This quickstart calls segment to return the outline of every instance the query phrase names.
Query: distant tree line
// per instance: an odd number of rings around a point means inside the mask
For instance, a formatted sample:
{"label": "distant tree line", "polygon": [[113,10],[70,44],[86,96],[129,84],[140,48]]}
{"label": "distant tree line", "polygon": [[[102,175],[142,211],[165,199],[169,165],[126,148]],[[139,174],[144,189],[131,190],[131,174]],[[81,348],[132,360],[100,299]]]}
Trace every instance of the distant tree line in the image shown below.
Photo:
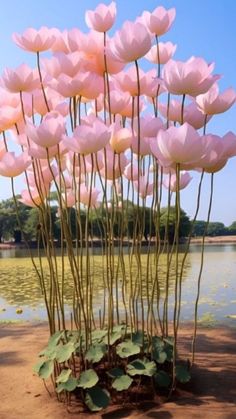
{"label": "distant tree line", "polygon": [[[104,227],[108,218],[112,224],[112,233],[114,238],[124,237],[125,238],[132,238],[134,229],[142,228],[141,236],[146,240],[150,237],[160,237],[160,239],[168,238],[171,243],[174,239],[175,225],[175,208],[173,207],[160,209],[160,218],[156,217],[156,213],[147,207],[137,209],[135,205],[128,201],[123,203],[123,210],[126,214],[121,217],[121,210],[116,210],[112,219],[107,217],[107,213],[104,207],[100,207],[96,209],[90,210],[87,227],[89,236],[96,238],[104,237],[105,233]],[[27,240],[31,242],[36,241],[38,237],[41,223],[40,217],[40,213],[37,208],[31,208],[19,202],[17,213],[13,199],[8,199],[0,202],[0,244],[4,241],[13,241],[20,244],[23,240],[22,229]],[[86,222],[86,209],[80,209],[79,213],[73,208],[67,209],[67,217],[71,233],[73,240],[80,239],[85,237]],[[236,221],[226,228],[223,223],[217,222],[211,222],[208,227],[207,236],[236,235]],[[54,240],[59,241],[61,237],[61,229],[57,206],[51,202],[50,209],[50,222],[52,233]],[[179,238],[187,237],[191,228],[191,222],[187,214],[181,208],[180,217],[180,223]],[[206,221],[196,221],[193,230],[193,236],[203,236],[206,226]],[[80,222],[80,228],[78,228],[78,215]],[[137,217],[140,221],[137,226]],[[20,221],[21,228],[18,226]]]}

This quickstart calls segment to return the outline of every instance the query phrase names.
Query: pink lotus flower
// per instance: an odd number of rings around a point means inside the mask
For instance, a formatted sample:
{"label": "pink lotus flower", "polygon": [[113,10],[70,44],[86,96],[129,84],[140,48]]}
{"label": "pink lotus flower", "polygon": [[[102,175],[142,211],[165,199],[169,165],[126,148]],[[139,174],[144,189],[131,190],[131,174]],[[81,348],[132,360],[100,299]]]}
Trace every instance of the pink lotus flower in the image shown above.
{"label": "pink lotus flower", "polygon": [[53,34],[52,30],[46,27],[41,27],[38,31],[33,28],[28,28],[22,35],[15,33],[14,33],[12,37],[14,42],[21,48],[27,51],[34,52],[40,52],[48,50],[53,44],[55,40],[55,36]]}
{"label": "pink lotus flower", "polygon": [[[170,189],[171,192],[176,192],[177,188],[177,181],[176,174],[174,173],[170,173],[168,177],[164,178],[163,183],[166,189]],[[179,190],[183,189],[188,186],[188,185],[192,179],[192,178],[189,173],[185,171],[181,171],[180,173],[179,182]]]}
{"label": "pink lotus flower", "polygon": [[45,195],[40,194],[37,189],[32,188],[30,191],[26,189],[26,190],[21,191],[21,199],[19,199],[19,201],[28,206],[32,207],[36,207],[42,205],[45,198]]}
{"label": "pink lotus flower", "polygon": [[140,100],[139,107],[139,111],[138,113],[137,105],[137,100],[134,100],[134,107],[133,104],[132,99],[131,97],[128,103],[124,108],[120,110],[119,114],[122,116],[129,118],[136,117],[139,112],[140,113],[145,109],[145,105],[143,100]]}
{"label": "pink lotus flower", "polygon": [[94,99],[104,90],[104,86],[103,79],[95,73],[87,72],[79,72],[76,76],[72,77],[62,74],[55,80],[51,82],[51,87],[55,89],[59,93],[63,96],[66,97],[84,96],[86,98],[90,99]]}
{"label": "pink lotus flower", "polygon": [[[123,91],[127,92],[132,96],[137,96],[138,94],[137,72],[135,66],[131,66],[126,72],[121,72],[114,77],[115,80]],[[140,95],[148,93],[147,92],[147,88],[148,82],[153,81],[154,81],[155,76],[156,72],[152,70],[147,73],[145,73],[141,68],[139,71],[139,75]]]}
{"label": "pink lotus flower", "polygon": [[137,136],[133,136],[132,138],[131,147],[132,151],[137,155],[141,156],[145,156],[149,154],[151,154],[150,143],[153,139],[152,139],[148,137],[141,137],[140,142],[140,144]]}
{"label": "pink lotus flower", "polygon": [[145,55],[145,58],[149,61],[155,64],[165,64],[171,59],[174,54],[176,50],[177,46],[169,42],[163,43],[161,42],[158,44],[159,52],[156,45],[153,45],[149,52]]}
{"label": "pink lotus flower", "polygon": [[103,154],[103,164],[104,166],[101,171],[101,175],[105,178],[113,181],[121,177],[127,164],[127,160],[124,154],[125,153],[115,154],[113,150],[108,146],[107,145],[106,150]]}
{"label": "pink lotus flower", "polygon": [[224,150],[224,155],[228,158],[236,156],[236,135],[232,132],[230,131],[224,135],[222,139],[223,140]]}
{"label": "pink lotus flower", "polygon": [[136,60],[142,57],[148,52],[151,47],[151,38],[146,28],[143,24],[126,21],[123,25],[120,31],[116,33],[113,39],[113,43],[112,48],[114,54],[120,61],[125,62],[131,62]]}
{"label": "pink lotus flower", "polygon": [[62,194],[63,207],[68,208],[72,207],[76,204],[76,200],[75,191],[74,193],[73,189],[67,189],[65,193]]}
{"label": "pink lotus flower", "polygon": [[37,144],[38,146],[48,148],[57,145],[62,139],[62,137],[65,133],[65,121],[63,117],[56,111],[52,111],[47,114],[44,118],[40,125],[36,127],[32,124],[28,122],[26,129],[27,134],[31,140]]}
{"label": "pink lotus flower", "polygon": [[67,30],[61,31],[56,28],[53,28],[49,31],[51,31],[51,35],[55,38],[54,39],[53,43],[50,48],[52,52],[60,52],[69,53],[70,51],[68,45],[67,38],[67,34],[68,34]]}
{"label": "pink lotus flower", "polygon": [[164,67],[163,72],[163,78],[166,86],[169,92],[175,94],[188,94],[192,96],[196,96],[200,94],[204,93],[214,84],[216,80],[221,77],[218,75],[211,75],[214,68],[214,64],[208,65],[202,58],[192,57],[185,62],[170,60],[167,63]]}
{"label": "pink lotus flower", "polygon": [[169,104],[169,108],[168,109],[167,104],[158,103],[158,108],[161,114],[164,118],[169,120],[171,121],[175,121],[181,123],[181,103],[179,100],[171,99]]}
{"label": "pink lotus flower", "polygon": [[[115,90],[111,90],[110,93],[110,105],[111,113],[114,114],[120,114],[125,107],[129,104],[130,99],[130,95],[127,93],[125,93],[117,89]],[[101,109],[103,109],[104,101],[103,95],[101,98]],[[108,103],[106,100],[107,108],[108,110]]]}
{"label": "pink lotus flower", "polygon": [[86,23],[88,27],[93,29],[99,32],[105,32],[109,30],[113,25],[115,20],[116,14],[116,6],[115,2],[112,1],[108,6],[102,3],[98,5],[94,11],[90,10],[86,11],[85,17]]}
{"label": "pink lotus flower", "polygon": [[82,154],[86,155],[88,154],[95,153],[105,147],[108,143],[111,137],[111,133],[109,129],[102,121],[95,117],[94,121],[89,124],[85,124],[77,126],[74,131],[72,138],[64,137],[63,144],[70,150]]}
{"label": "pink lotus flower", "polygon": [[138,167],[134,162],[130,162],[125,168],[124,172],[124,176],[130,181],[135,181],[137,180],[139,176],[139,172]]}
{"label": "pink lotus flower", "polygon": [[83,64],[82,57],[80,52],[75,52],[67,54],[60,52],[56,52],[52,58],[48,59],[45,58],[41,61],[45,70],[51,77],[56,78],[61,74],[64,74],[72,78],[77,75],[78,71],[82,68]]}
{"label": "pink lotus flower", "polygon": [[209,173],[213,173],[217,172],[223,168],[226,165],[228,158],[227,154],[225,152],[224,144],[220,136],[214,135],[209,134],[202,137],[202,141],[203,140],[205,144],[206,152],[205,154],[199,162],[198,167],[204,169],[205,172]]}
{"label": "pink lotus flower", "polygon": [[119,123],[115,123],[112,127],[112,132],[110,142],[110,144],[113,150],[118,154],[124,152],[130,147],[132,138],[132,133],[130,129],[126,128],[121,128],[120,124]]}
{"label": "pink lotus flower", "polygon": [[134,188],[139,194],[140,195],[142,199],[144,199],[148,196],[153,194],[153,183],[150,183],[147,177],[145,176],[139,176],[139,182],[138,180],[133,182]]}
{"label": "pink lotus flower", "polygon": [[13,93],[25,92],[29,92],[39,87],[40,87],[39,80],[37,72],[33,70],[25,64],[22,64],[14,70],[7,68],[4,70],[2,78],[4,85],[6,89]]}
{"label": "pink lotus flower", "polygon": [[142,16],[143,21],[145,22],[150,32],[158,36],[162,35],[167,32],[170,28],[175,18],[176,12],[174,8],[167,10],[164,7],[160,6],[155,9],[152,13],[145,11]]}
{"label": "pink lotus flower", "polygon": [[220,94],[218,85],[215,83],[209,90],[209,91],[203,94],[196,97],[196,102],[199,108],[204,114],[211,115],[222,113],[226,111],[235,103],[236,99],[236,94],[234,89],[230,88],[226,90]]}
{"label": "pink lotus flower", "polygon": [[173,163],[178,164],[190,164],[194,165],[200,160],[205,153],[205,148],[204,143],[201,138],[197,132],[192,126],[185,122],[182,126],[178,127],[169,127],[166,131],[162,130],[158,131],[157,140],[151,142],[150,146],[152,152],[155,156],[160,161],[163,166],[167,165],[171,166]]}
{"label": "pink lotus flower", "polygon": [[193,101],[193,102],[187,105],[184,110],[184,122],[188,122],[191,125],[196,129],[199,129],[203,127],[205,123],[208,123],[212,116],[208,115],[207,117],[199,110],[195,101]]}
{"label": "pink lotus flower", "polygon": [[16,156],[14,152],[5,152],[2,156],[0,162],[0,175],[4,176],[5,177],[15,177],[19,175],[25,171],[27,167],[31,164],[31,161],[27,152],[23,152],[20,156]]}
{"label": "pink lotus flower", "polygon": [[22,112],[20,106],[14,107],[9,106],[5,106],[5,107],[0,108],[0,132],[5,131],[11,128],[21,120],[22,120]]}
{"label": "pink lotus flower", "polygon": [[[144,137],[156,137],[157,134],[160,129],[163,129],[163,123],[161,119],[157,117],[154,117],[150,115],[146,115],[142,117],[140,117],[140,134],[141,138]],[[136,118],[134,121],[134,130],[137,135],[138,132],[138,122]]]}
{"label": "pink lotus flower", "polygon": [[95,207],[95,208],[99,206],[98,197],[100,193],[100,191],[95,188],[91,188],[91,191],[85,184],[81,184],[80,187],[80,192],[79,201],[86,206],[91,207]]}

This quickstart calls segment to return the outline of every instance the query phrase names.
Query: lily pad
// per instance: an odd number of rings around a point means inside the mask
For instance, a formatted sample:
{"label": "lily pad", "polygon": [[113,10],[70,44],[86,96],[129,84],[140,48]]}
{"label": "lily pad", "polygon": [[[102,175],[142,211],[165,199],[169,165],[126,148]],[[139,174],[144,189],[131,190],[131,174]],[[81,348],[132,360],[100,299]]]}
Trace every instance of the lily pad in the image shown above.
{"label": "lily pad", "polygon": [[100,386],[95,386],[87,391],[85,398],[85,403],[90,410],[94,412],[99,411],[105,408],[109,405],[110,399],[110,395],[108,391],[99,387]]}
{"label": "lily pad", "polygon": [[57,376],[56,383],[63,383],[67,382],[71,374],[72,370],[70,369],[64,369],[64,371],[63,369],[58,377]]}
{"label": "lily pad", "polygon": [[77,387],[78,381],[77,379],[73,377],[69,377],[67,381],[66,382],[62,382],[58,385],[56,389],[57,393],[59,393],[64,390],[67,391],[71,392],[72,391]]}
{"label": "lily pad", "polygon": [[47,347],[49,347],[56,346],[60,340],[64,335],[64,330],[62,331],[58,331],[56,332],[49,338]]}
{"label": "lily pad", "polygon": [[152,353],[153,357],[153,358],[157,363],[162,364],[167,360],[167,353],[165,351],[154,349]]}
{"label": "lily pad", "polygon": [[139,346],[135,344],[130,340],[129,340],[119,344],[116,349],[117,354],[122,358],[126,358],[133,355],[140,353],[140,346]]}
{"label": "lily pad", "polygon": [[[120,331],[116,331],[118,332],[114,332],[110,333],[109,339],[108,341],[108,336],[104,336],[106,337],[103,339],[103,342],[107,344],[112,345],[120,339],[121,339],[122,335],[122,332]],[[108,342],[109,340],[109,344]]]}
{"label": "lily pad", "polygon": [[132,338],[131,339],[133,343],[141,347],[143,346],[143,342],[145,338],[143,332],[139,331],[136,332],[132,334]]}
{"label": "lily pad", "polygon": [[103,329],[97,329],[92,332],[92,339],[93,343],[95,341],[100,341],[106,336],[107,336],[108,331]]}
{"label": "lily pad", "polygon": [[228,315],[225,317],[232,319],[236,319],[236,314],[231,314],[233,315]]}
{"label": "lily pad", "polygon": [[191,376],[188,369],[185,365],[177,365],[175,370],[176,372],[176,378],[179,382],[183,383],[187,383],[191,378]]}
{"label": "lily pad", "polygon": [[82,372],[79,378],[77,385],[78,387],[82,387],[84,389],[90,388],[94,387],[97,383],[99,379],[96,373],[93,369],[89,369],[83,372]]}
{"label": "lily pad", "polygon": [[127,389],[129,388],[133,381],[128,375],[125,374],[118,377],[113,381],[112,386],[112,387],[118,391],[128,390]]}
{"label": "lily pad", "polygon": [[151,377],[152,376],[156,373],[156,365],[154,361],[151,361],[138,359],[133,361],[127,365],[127,373],[132,376],[139,375],[143,375]]}
{"label": "lily pad", "polygon": [[99,362],[103,357],[106,352],[106,345],[104,344],[100,344],[95,345],[92,345],[86,353],[85,358],[85,359],[94,363],[97,362]]}
{"label": "lily pad", "polygon": [[75,350],[75,345],[71,342],[66,343],[68,344],[61,345],[57,347],[56,356],[57,361],[60,363],[64,362],[70,359],[70,358],[72,354]]}
{"label": "lily pad", "polygon": [[122,369],[118,368],[114,368],[106,373],[108,374],[108,375],[113,378],[116,378],[121,376],[124,375],[124,371]]}
{"label": "lily pad", "polygon": [[40,378],[44,379],[48,379],[51,375],[53,373],[54,367],[54,362],[51,360],[46,360],[48,361],[40,360],[33,368],[34,372],[36,372]]}

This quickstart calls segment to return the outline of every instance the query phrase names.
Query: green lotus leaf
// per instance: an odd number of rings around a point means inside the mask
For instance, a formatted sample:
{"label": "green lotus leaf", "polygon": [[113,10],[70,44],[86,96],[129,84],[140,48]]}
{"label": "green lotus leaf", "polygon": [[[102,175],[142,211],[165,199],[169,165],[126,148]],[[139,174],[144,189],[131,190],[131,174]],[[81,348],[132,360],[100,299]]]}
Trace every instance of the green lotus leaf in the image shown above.
{"label": "green lotus leaf", "polygon": [[129,340],[119,344],[116,349],[117,354],[122,358],[126,358],[133,355],[140,353],[140,346],[139,346],[135,344],[130,340]]}
{"label": "green lotus leaf", "polygon": [[153,358],[157,363],[162,364],[167,360],[167,356],[166,352],[165,352],[161,350],[160,351],[156,349],[154,349],[152,353]]}
{"label": "green lotus leaf", "polygon": [[67,382],[69,378],[72,371],[71,369],[64,369],[64,371],[63,369],[58,377],[57,376],[56,383],[63,383]]}
{"label": "green lotus leaf", "polygon": [[112,387],[118,391],[128,390],[127,389],[129,388],[133,381],[132,378],[125,374],[118,377],[113,381],[112,386]]}
{"label": "green lotus leaf", "polygon": [[58,331],[56,332],[49,338],[47,346],[48,348],[51,347],[55,347],[63,336],[64,336],[65,332],[64,329],[63,331]]}
{"label": "green lotus leaf", "polygon": [[118,377],[113,381],[112,386],[115,390],[120,391],[127,390],[131,385],[133,381],[128,375],[125,374]]}
{"label": "green lotus leaf", "polygon": [[64,390],[69,392],[73,391],[77,387],[78,381],[77,379],[73,377],[69,377],[67,381],[65,382],[61,382],[56,388],[57,393],[59,393]]}
{"label": "green lotus leaf", "polygon": [[57,347],[56,358],[59,363],[67,361],[70,358],[72,354],[75,350],[75,346],[72,342],[68,342],[67,344],[61,345]]}
{"label": "green lotus leaf", "polygon": [[79,378],[77,385],[78,387],[82,387],[84,389],[90,388],[94,387],[97,383],[99,379],[96,373],[93,369],[89,369],[83,372],[82,372]]}
{"label": "green lotus leaf", "polygon": [[146,340],[143,333],[144,332],[138,331],[134,333],[133,332],[131,339],[133,343],[141,347],[143,346],[143,341]]}
{"label": "green lotus leaf", "polygon": [[151,377],[152,376],[156,373],[156,365],[154,361],[150,361],[143,359],[144,360],[138,359],[133,361],[127,365],[127,373],[132,376],[139,375],[143,375]]}
{"label": "green lotus leaf", "polygon": [[177,365],[175,369],[176,378],[179,382],[184,383],[186,383],[191,380],[191,376],[188,369],[185,365]]}
{"label": "green lotus leaf", "polygon": [[38,374],[39,377],[43,379],[47,379],[50,377],[53,372],[54,368],[54,362],[51,360],[46,360],[48,361],[42,360],[41,359],[33,368],[34,372]]}
{"label": "green lotus leaf", "polygon": [[96,344],[98,345],[93,345],[89,348],[87,352],[86,351],[85,359],[94,363],[97,362],[99,362],[103,357],[106,352],[106,345],[104,344]]}
{"label": "green lotus leaf", "polygon": [[[107,344],[112,345],[122,337],[122,332],[120,331],[116,332],[114,332],[110,333],[109,338],[109,339],[108,341],[108,336],[105,336],[105,338],[103,340],[104,343]],[[109,343],[107,342],[109,341]]]}
{"label": "green lotus leaf", "polygon": [[153,336],[152,339],[152,347],[157,350],[160,351],[164,349],[165,343],[161,338],[157,336]]}
{"label": "green lotus leaf", "polygon": [[94,412],[99,411],[108,406],[110,401],[110,395],[108,391],[99,387],[100,386],[95,386],[87,391],[85,398],[85,403],[89,409],[89,410]]}
{"label": "green lotus leaf", "polygon": [[122,369],[118,368],[114,368],[106,373],[112,378],[116,378],[121,376],[124,375],[124,371]]}
{"label": "green lotus leaf", "polygon": [[164,371],[158,371],[154,376],[155,381],[158,386],[163,387],[168,387],[170,385],[171,381],[171,379],[169,375]]}
{"label": "green lotus leaf", "polygon": [[92,332],[92,339],[93,343],[95,341],[100,341],[106,336],[107,336],[108,331],[103,329],[97,329]]}

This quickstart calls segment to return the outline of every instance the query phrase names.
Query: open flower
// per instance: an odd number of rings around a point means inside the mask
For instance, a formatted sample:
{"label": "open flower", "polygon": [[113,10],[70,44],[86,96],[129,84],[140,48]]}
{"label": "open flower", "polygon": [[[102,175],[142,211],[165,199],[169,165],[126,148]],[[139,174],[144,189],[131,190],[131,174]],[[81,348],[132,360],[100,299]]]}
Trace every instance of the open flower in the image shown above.
{"label": "open flower", "polygon": [[171,166],[173,164],[190,164],[194,165],[202,158],[205,153],[205,148],[204,143],[196,130],[192,126],[185,122],[182,126],[178,127],[169,127],[166,131],[160,130],[157,135],[157,140],[151,142],[150,147],[152,152],[155,156],[160,161],[163,166],[167,165]]}
{"label": "open flower", "polygon": [[115,20],[116,14],[116,6],[115,2],[111,2],[108,6],[102,3],[98,5],[94,11],[90,10],[87,11],[85,15],[86,24],[87,24],[89,28],[93,29],[99,32],[105,32],[109,30],[113,25]]}
{"label": "open flower", "polygon": [[221,77],[218,75],[211,75],[214,68],[214,63],[207,64],[204,59],[197,57],[192,57],[185,62],[180,61],[170,60],[165,65],[163,71],[163,78],[166,86],[169,92],[173,94],[188,94],[192,96],[196,96],[200,94],[205,93],[214,84],[216,80]]}
{"label": "open flower", "polygon": [[160,42],[158,45],[158,49],[156,45],[153,45],[149,52],[145,55],[145,58],[149,61],[155,64],[165,64],[171,59],[174,54],[176,50],[177,46],[169,42],[164,43]]}
{"label": "open flower", "polygon": [[176,12],[174,8],[168,10],[161,6],[158,6],[152,13],[145,11],[142,16],[142,20],[144,21],[148,28],[150,32],[158,36],[162,35],[167,32],[170,28],[175,18]]}
{"label": "open flower", "polygon": [[112,48],[114,55],[121,61],[126,62],[130,62],[134,61],[143,56],[148,52],[151,47],[151,37],[147,29],[143,24],[134,22],[126,21],[123,25],[121,29],[116,33],[113,39],[113,43]]}
{"label": "open flower", "polygon": [[29,28],[22,33],[24,34],[21,35],[17,33],[14,33],[12,37],[15,43],[21,48],[27,51],[34,52],[40,52],[48,50],[53,44],[55,40],[55,37],[52,30],[46,27],[42,27],[38,30],[37,30],[33,28]]}
{"label": "open flower", "polygon": [[24,172],[31,163],[31,161],[27,152],[23,152],[22,154],[17,156],[14,152],[6,152],[1,156],[0,165],[0,175],[4,176],[5,177],[15,177],[19,175]]}
{"label": "open flower", "polygon": [[52,111],[47,114],[44,118],[40,125],[36,127],[32,124],[28,122],[26,129],[28,135],[30,139],[38,145],[38,146],[48,148],[57,145],[62,139],[62,137],[65,133],[65,122],[63,117],[56,111]]}
{"label": "open flower", "polygon": [[80,191],[79,198],[80,202],[86,206],[91,207],[97,207],[99,206],[98,197],[100,193],[100,192],[98,189],[94,188],[88,188],[85,184],[81,184],[80,186],[79,193]]}
{"label": "open flower", "polygon": [[225,112],[235,103],[236,99],[236,92],[231,87],[220,94],[218,85],[215,83],[207,92],[203,94],[196,97],[196,102],[200,110],[206,115],[212,115]]}
{"label": "open flower", "polygon": [[[170,172],[169,176],[165,177],[163,181],[163,184],[166,189],[170,189],[171,192],[176,192],[177,188],[177,178],[175,173],[171,172]],[[179,177],[179,190],[183,189],[188,186],[188,185],[192,179],[192,178],[189,173],[190,172],[185,171],[181,171]]]}
{"label": "open flower", "polygon": [[138,192],[142,199],[144,199],[148,196],[153,194],[153,183],[149,182],[147,176],[139,176],[139,180],[133,182],[135,190]]}
{"label": "open flower", "polygon": [[105,147],[108,143],[110,139],[111,134],[110,130],[102,121],[95,117],[95,120],[88,124],[83,124],[78,126],[74,129],[72,138],[64,137],[63,143],[69,150],[85,155],[95,153]]}
{"label": "open flower", "polygon": [[39,87],[40,87],[39,81],[38,74],[27,65],[26,64],[22,64],[14,70],[9,68],[6,68],[3,73],[2,79],[6,89],[13,93],[25,92],[29,92]]}

